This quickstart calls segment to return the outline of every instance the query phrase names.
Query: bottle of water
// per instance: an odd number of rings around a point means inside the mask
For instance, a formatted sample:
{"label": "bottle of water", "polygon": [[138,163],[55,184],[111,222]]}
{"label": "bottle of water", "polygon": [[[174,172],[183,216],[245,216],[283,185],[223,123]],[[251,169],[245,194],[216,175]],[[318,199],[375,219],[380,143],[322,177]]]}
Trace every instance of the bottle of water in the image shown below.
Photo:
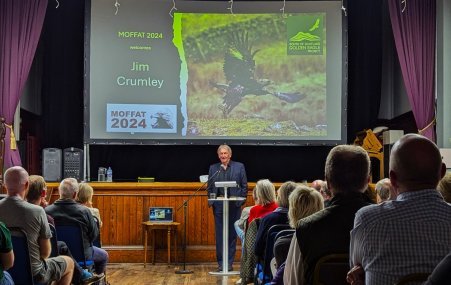
{"label": "bottle of water", "polygon": [[108,167],[107,174],[107,180],[105,181],[110,182],[112,182],[113,181],[112,176],[113,176],[113,172],[111,168],[112,167]]}

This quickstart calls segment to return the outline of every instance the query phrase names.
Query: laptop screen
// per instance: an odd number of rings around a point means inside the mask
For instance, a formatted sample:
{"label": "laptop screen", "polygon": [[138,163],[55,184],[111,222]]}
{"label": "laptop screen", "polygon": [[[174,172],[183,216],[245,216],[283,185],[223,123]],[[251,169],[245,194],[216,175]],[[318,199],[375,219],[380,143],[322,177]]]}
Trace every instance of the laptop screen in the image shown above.
{"label": "laptop screen", "polygon": [[149,211],[149,221],[154,222],[172,222],[173,220],[173,208],[169,207],[151,207]]}

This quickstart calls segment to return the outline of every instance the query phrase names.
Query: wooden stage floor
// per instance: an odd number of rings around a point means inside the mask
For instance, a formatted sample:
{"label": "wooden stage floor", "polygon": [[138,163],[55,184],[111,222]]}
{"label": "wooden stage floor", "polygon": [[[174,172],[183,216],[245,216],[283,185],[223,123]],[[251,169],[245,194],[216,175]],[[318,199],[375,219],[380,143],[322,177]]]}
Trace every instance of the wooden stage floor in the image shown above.
{"label": "wooden stage floor", "polygon": [[[107,281],[112,285],[138,285],[157,284],[162,285],[183,284],[187,285],[191,284],[196,285],[222,284],[226,285],[233,284],[239,279],[239,275],[224,277],[211,276],[208,272],[218,269],[216,263],[189,264],[185,265],[187,270],[192,270],[193,274],[176,274],[175,271],[184,266],[182,265],[172,265],[169,267],[165,264],[154,264],[156,265],[147,264],[146,268],[143,267],[143,263],[114,263],[107,266]],[[239,264],[234,264],[234,270],[239,271]]]}

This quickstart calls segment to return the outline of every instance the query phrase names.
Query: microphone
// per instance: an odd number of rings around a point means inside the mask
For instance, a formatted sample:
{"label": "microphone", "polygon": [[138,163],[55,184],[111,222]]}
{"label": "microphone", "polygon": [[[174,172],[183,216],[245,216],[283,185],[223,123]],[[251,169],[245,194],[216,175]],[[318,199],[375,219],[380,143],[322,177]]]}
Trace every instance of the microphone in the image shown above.
{"label": "microphone", "polygon": [[[228,166],[226,166],[222,164],[221,163],[220,168],[210,177],[212,178],[216,177],[221,171],[221,170],[226,171],[226,167]],[[210,181],[210,178],[209,179]]]}

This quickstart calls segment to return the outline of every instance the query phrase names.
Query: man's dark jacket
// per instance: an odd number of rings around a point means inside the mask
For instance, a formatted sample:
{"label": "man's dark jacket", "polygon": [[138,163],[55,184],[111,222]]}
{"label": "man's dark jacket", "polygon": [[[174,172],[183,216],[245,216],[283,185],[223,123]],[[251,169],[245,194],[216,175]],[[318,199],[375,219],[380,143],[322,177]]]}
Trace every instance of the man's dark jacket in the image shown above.
{"label": "man's dark jacket", "polygon": [[353,228],[355,213],[364,206],[369,205],[367,197],[363,194],[359,193],[353,193],[341,194],[341,193],[334,196],[331,201],[330,206],[308,217],[304,218],[299,226],[296,230],[296,235],[302,256],[303,260],[305,280],[307,284],[312,284],[314,268],[316,263],[321,257],[331,254],[344,253],[349,254],[350,240],[350,232]]}
{"label": "man's dark jacket", "polygon": [[83,235],[83,239],[85,250],[85,258],[92,259],[93,252],[92,251],[92,241],[99,235],[99,230],[96,222],[93,216],[88,208],[82,205],[71,199],[59,199],[49,206],[45,208],[46,213],[52,216],[55,221],[56,227],[60,224],[65,224],[69,223],[72,224],[77,223],[82,225]]}

